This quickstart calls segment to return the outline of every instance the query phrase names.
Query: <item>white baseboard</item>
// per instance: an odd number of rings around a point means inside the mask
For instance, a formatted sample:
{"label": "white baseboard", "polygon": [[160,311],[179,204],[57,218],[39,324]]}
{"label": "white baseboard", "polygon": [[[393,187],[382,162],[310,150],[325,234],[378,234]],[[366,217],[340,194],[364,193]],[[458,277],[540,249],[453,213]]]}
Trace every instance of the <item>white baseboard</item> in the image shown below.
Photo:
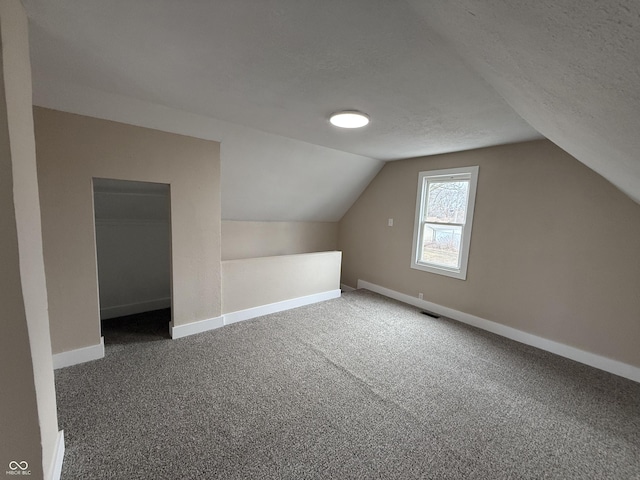
{"label": "white baseboard", "polygon": [[176,339],[195,334],[219,328],[223,326],[269,314],[278,312],[331,299],[340,297],[341,291],[338,289],[279,302],[248,309],[229,313],[222,315],[222,316],[190,323],[185,325],[170,326],[170,331],[172,339]]}
{"label": "white baseboard", "polygon": [[64,436],[64,431],[60,430],[57,436],[55,448],[51,466],[45,478],[47,480],[60,480],[64,456],[65,449]]}
{"label": "white baseboard", "polygon": [[223,315],[224,319],[224,325],[227,325],[265,315],[295,308],[340,297],[341,293],[341,289],[337,289],[306,296],[287,300],[239,311],[228,313]]}
{"label": "white baseboard", "polygon": [[400,301],[441,315],[505,337],[558,355],[640,383],[640,368],[554,341],[547,339],[510,327],[466,313],[462,312],[405,294],[359,279],[357,286]]}
{"label": "white baseboard", "polygon": [[171,308],[171,297],[167,297],[146,301],[100,308],[100,317],[102,320],[156,310]]}
{"label": "white baseboard", "polygon": [[341,290],[344,292],[348,292],[355,291],[356,289],[350,286],[341,283],[340,286]]}
{"label": "white baseboard", "polygon": [[57,369],[104,358],[105,354],[104,343],[104,337],[101,337],[99,344],[68,351],[59,353],[53,355],[53,365],[54,369]]}
{"label": "white baseboard", "polygon": [[170,334],[172,339],[176,339],[181,338],[195,334],[222,327],[224,325],[223,316],[206,319],[182,325],[174,326],[172,321],[170,328]]}

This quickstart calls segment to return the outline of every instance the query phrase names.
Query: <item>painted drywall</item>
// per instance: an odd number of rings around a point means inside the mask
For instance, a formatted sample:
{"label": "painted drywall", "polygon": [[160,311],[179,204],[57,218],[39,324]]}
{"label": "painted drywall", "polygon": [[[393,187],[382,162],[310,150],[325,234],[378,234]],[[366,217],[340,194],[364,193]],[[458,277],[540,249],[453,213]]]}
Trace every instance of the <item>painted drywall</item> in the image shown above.
{"label": "painted drywall", "polygon": [[[640,283],[640,207],[603,178],[548,141],[538,141],[388,163],[340,222],[338,244],[343,253],[343,283],[353,286],[361,279],[413,296],[423,293],[426,300],[574,347],[640,367],[640,296],[638,290]],[[470,165],[480,166],[467,280],[463,281],[411,269],[410,264],[418,171]],[[394,227],[387,227],[388,218],[394,218]]]}
{"label": "painted drywall", "polygon": [[100,332],[92,186],[92,177],[170,184],[171,190],[173,324],[178,325],[220,316],[220,184],[219,143],[36,107],[34,111],[38,172],[42,213],[44,249],[53,352],[57,353],[100,343]]}
{"label": "painted drywall", "polygon": [[0,301],[3,310],[2,333],[0,340],[0,469],[11,471],[10,462],[27,462],[32,479],[50,475],[54,459],[58,430],[45,281],[31,100],[31,76],[29,58],[28,27],[26,15],[19,0],[1,0],[0,5],[1,71],[0,82],[0,217],[3,223],[0,232]]}
{"label": "painted drywall", "polygon": [[119,182],[129,190],[121,191],[105,191],[100,186],[100,178],[94,181],[94,202],[96,225],[97,263],[98,267],[100,316],[104,319],[170,307],[171,303],[171,240],[169,187],[150,192],[134,189],[139,185],[164,186],[160,184],[148,184],[137,182]]}
{"label": "painted drywall", "polygon": [[223,313],[230,313],[292,299],[339,289],[340,281],[341,252],[318,252],[317,253],[232,260],[222,262]]}
{"label": "painted drywall", "polygon": [[100,308],[101,318],[105,319],[171,307],[170,223],[133,222],[129,223],[102,221],[96,223],[97,262],[98,267]]}
{"label": "painted drywall", "polygon": [[[216,119],[125,96],[46,78],[41,80],[35,79],[34,105],[74,113],[221,142],[221,176],[222,218],[229,220],[258,221],[291,221],[337,222],[345,213],[383,166],[382,161],[315,145]],[[279,189],[271,188],[276,183]]]}
{"label": "painted drywall", "polygon": [[338,222],[266,222],[228,221],[224,220],[222,224],[222,260],[228,260],[279,255],[286,255],[337,250]]}

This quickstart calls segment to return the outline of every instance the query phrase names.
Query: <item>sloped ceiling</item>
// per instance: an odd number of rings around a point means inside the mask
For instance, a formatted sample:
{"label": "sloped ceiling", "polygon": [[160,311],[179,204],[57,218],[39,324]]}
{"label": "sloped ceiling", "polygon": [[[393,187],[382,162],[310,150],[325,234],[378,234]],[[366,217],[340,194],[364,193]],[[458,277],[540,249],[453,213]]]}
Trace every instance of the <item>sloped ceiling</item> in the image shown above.
{"label": "sloped ceiling", "polygon": [[[624,2],[602,9],[597,2],[550,2],[498,1],[475,2],[356,0],[226,0],[208,1],[141,0],[23,0],[30,19],[35,104],[222,141],[223,218],[253,220],[338,220],[385,161],[541,138],[540,132],[606,177],[635,198],[640,198],[640,168],[632,147],[638,144],[632,129],[639,119],[637,88],[637,7],[627,4],[629,19],[618,10]],[[327,123],[328,114],[343,107],[364,110],[373,118],[369,127],[359,131],[339,131]]]}
{"label": "sloped ceiling", "polygon": [[479,1],[409,0],[416,12],[428,26],[448,40],[467,63],[483,76],[519,115],[546,137],[616,185],[636,201],[640,203],[640,3],[636,0],[489,0]]}
{"label": "sloped ceiling", "polygon": [[48,80],[45,94],[34,90],[34,104],[50,108],[221,142],[221,191],[223,220],[289,221],[338,221],[384,165],[382,161],[327,148],[215,119],[115,94],[111,94],[79,85]]}

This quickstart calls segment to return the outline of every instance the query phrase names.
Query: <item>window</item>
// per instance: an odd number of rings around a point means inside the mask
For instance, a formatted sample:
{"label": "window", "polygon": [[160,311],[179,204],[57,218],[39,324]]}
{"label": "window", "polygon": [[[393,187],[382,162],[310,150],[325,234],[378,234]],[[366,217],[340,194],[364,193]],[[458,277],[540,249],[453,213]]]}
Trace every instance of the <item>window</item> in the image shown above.
{"label": "window", "polygon": [[479,166],[419,172],[412,258],[412,268],[448,276],[464,280],[466,275],[477,181]]}

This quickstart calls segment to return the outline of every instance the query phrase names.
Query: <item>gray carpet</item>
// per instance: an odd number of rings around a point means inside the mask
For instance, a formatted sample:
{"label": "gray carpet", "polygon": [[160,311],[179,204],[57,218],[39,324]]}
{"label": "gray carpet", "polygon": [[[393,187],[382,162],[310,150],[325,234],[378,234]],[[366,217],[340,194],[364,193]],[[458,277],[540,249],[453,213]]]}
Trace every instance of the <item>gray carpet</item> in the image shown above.
{"label": "gray carpet", "polygon": [[165,339],[167,323],[161,323],[158,335],[138,331],[107,344],[105,359],[56,371],[60,427],[65,430],[66,450],[62,479],[68,479],[499,479],[503,478],[616,479],[640,478],[640,384],[617,377],[449,320],[429,318],[416,309],[366,291],[356,291],[337,299],[248,321],[179,340]]}

